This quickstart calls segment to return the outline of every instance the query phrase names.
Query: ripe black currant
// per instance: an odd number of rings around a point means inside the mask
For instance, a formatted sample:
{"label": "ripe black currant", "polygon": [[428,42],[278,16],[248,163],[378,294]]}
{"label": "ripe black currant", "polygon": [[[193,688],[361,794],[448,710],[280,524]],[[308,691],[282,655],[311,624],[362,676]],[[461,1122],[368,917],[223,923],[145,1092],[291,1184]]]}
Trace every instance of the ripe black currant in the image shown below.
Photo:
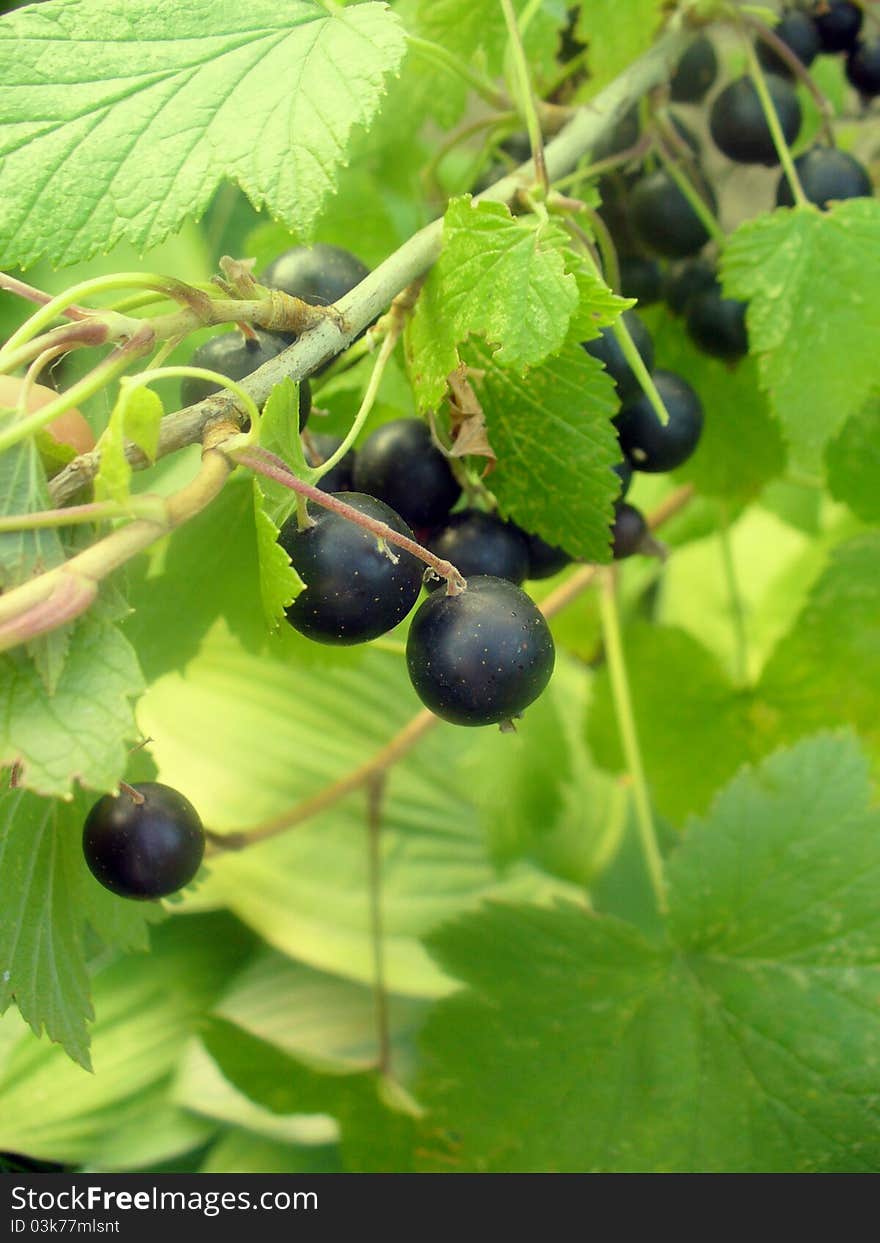
{"label": "ripe black currant", "polygon": [[[695,254],[708,240],[709,235],[704,224],[667,170],[659,169],[641,179],[633,189],[630,202],[632,224],[641,242],[654,252],[668,258],[682,258]],[[706,186],[705,197],[709,208],[714,212],[717,204],[711,189]]]}
{"label": "ripe black currant", "polygon": [[[514,525],[504,521],[496,515],[473,509],[465,509],[450,516],[445,526],[431,537],[428,547],[435,555],[452,563],[466,579],[479,575],[489,575],[520,584],[526,576],[529,564],[528,550],[525,535]],[[444,584],[438,576],[427,575],[425,581],[426,588],[431,591]]]}
{"label": "ripe black currant", "polygon": [[[355,451],[350,449],[337,464],[321,478],[317,486],[323,491],[330,493],[353,490],[353,473],[355,458]],[[340,438],[323,433],[310,433],[304,447],[304,455],[310,466],[317,466],[323,463],[338,449],[342,442]]]}
{"label": "ripe black currant", "polygon": [[203,857],[205,842],[201,820],[190,802],[175,789],[156,782],[144,782],[129,787],[143,798],[139,802],[125,789],[117,795],[105,795],[94,804],[86,817],[83,833],[83,849],[86,862],[93,875],[105,888],[122,897],[143,900],[160,898],[172,894],[187,885],[197,873]]}
{"label": "ripe black currant", "polygon": [[570,555],[561,548],[550,544],[535,534],[524,533],[528,551],[528,569],[526,577],[535,580],[542,579],[553,576],[571,563],[572,559]]}
{"label": "ripe black currant", "polygon": [[880,36],[872,39],[858,42],[849,54],[847,60],[846,71],[849,81],[863,96],[872,98],[880,94]]}
{"label": "ripe black currant", "polygon": [[727,361],[734,361],[748,354],[748,339],[745,319],[747,303],[724,297],[718,284],[693,297],[689,302],[686,314],[686,328],[692,339],[702,352]]}
{"label": "ripe black currant", "polygon": [[652,377],[669,415],[669,422],[663,427],[646,393],[621,410],[615,420],[622,448],[630,459],[635,470],[650,473],[659,473],[674,469],[690,457],[699,441],[703,419],[702,405],[693,388],[681,377],[671,372],[657,369]]}
{"label": "ripe black currant", "polygon": [[[867,171],[862,164],[850,155],[835,148],[815,146],[794,161],[795,168],[807,199],[824,210],[830,201],[872,195],[872,184]],[[788,179],[783,173],[777,186],[776,201],[779,206],[794,206],[794,197]]]}
{"label": "ripe black currant", "polygon": [[[811,64],[820,50],[820,38],[815,22],[808,14],[797,10],[792,10],[785,13],[773,29],[774,34],[789,48],[805,67]],[[769,72],[788,78],[793,76],[790,68],[774,49],[762,41],[758,41],[756,48],[758,58],[762,66]]]}
{"label": "ripe black currant", "polygon": [[[290,341],[284,336],[255,330],[253,337],[247,336],[237,329],[210,338],[195,350],[189,365],[215,371],[233,380],[243,379],[286,348]],[[221,386],[202,379],[185,377],[181,384],[181,400],[184,406],[192,405],[219,391]],[[308,380],[302,380],[299,390],[299,423],[301,431],[306,424],[311,410],[311,390]]]}
{"label": "ripe black currant", "polygon": [[438,591],[422,603],[412,620],[407,641],[407,664],[412,684],[421,701],[440,718],[455,724],[473,726],[503,723],[518,715],[542,693],[551,678],[555,659],[554,644],[547,622],[529,597],[519,587],[504,579],[477,575],[469,580],[467,590],[453,597]]}
{"label": "ripe black currant", "polygon": [[[314,517],[314,525],[300,531],[295,514],[282,526],[278,540],[307,586],[285,612],[293,628],[311,639],[329,644],[346,645],[368,641],[389,631],[409,613],[420,592],[423,564],[418,558],[398,548],[383,549],[374,533],[335,513],[322,508]],[[391,508],[378,499],[355,492],[336,493],[339,499],[369,517],[384,523],[400,534],[412,538],[412,531]]]}
{"label": "ripe black currant", "polygon": [[612,555],[615,560],[622,560],[643,550],[648,532],[646,520],[640,511],[626,502],[620,501],[615,506],[614,521],[611,528]]}
{"label": "ripe black currant", "polygon": [[369,274],[369,269],[351,253],[339,247],[323,243],[317,243],[310,246],[298,246],[285,251],[270,263],[259,278],[261,285],[279,289],[312,305],[329,305],[339,300]]}
{"label": "ripe black currant", "polygon": [[[593,357],[600,361],[614,381],[622,401],[626,401],[641,390],[639,382],[626,359],[612,329],[609,325],[603,328],[599,336],[583,343],[584,349]],[[623,321],[630,333],[632,340],[648,371],[653,367],[654,357],[653,341],[646,327],[633,311],[627,310],[623,315]]]}
{"label": "ripe black currant", "polygon": [[432,442],[428,427],[420,419],[401,418],[382,425],[368,437],[358,452],[354,470],[354,483],[356,490],[378,498],[393,508],[404,521],[415,527],[436,527],[444,521],[460,494],[460,488],[445,457]]}
{"label": "ripe black currant", "polygon": [[620,292],[623,297],[636,299],[641,306],[648,306],[658,301],[662,294],[663,275],[657,260],[634,255],[624,255],[619,258],[620,280]]}
{"label": "ripe black currant", "polygon": [[[742,163],[761,163],[770,166],[778,164],[778,157],[756,87],[749,76],[742,76],[729,84],[714,100],[709,119],[711,136],[718,147],[729,159]],[[793,85],[787,80],[774,74],[766,74],[767,88],[777,114],[782,132],[788,145],[794,141],[800,129],[802,116],[801,107]]]}
{"label": "ripe black currant", "polygon": [[832,53],[849,50],[855,44],[861,28],[863,16],[861,8],[848,0],[815,0],[813,7],[813,15],[823,50]]}
{"label": "ripe black currant", "polygon": [[671,266],[667,271],[664,283],[664,297],[667,304],[674,314],[684,314],[692,298],[714,286],[716,281],[715,269],[711,263],[698,258],[684,261]]}
{"label": "ripe black currant", "polygon": [[703,98],[715,80],[718,68],[718,62],[713,43],[704,35],[699,35],[692,42],[679,61],[670,82],[670,97],[674,102],[689,103],[697,103]]}

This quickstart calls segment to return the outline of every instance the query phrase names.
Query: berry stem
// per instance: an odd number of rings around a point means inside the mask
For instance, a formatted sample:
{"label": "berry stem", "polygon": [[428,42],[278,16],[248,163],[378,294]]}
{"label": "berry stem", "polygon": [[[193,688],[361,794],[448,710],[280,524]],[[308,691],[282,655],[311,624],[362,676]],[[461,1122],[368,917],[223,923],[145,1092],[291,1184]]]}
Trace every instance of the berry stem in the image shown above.
{"label": "berry stem", "polygon": [[704,226],[709,234],[718,245],[723,248],[727,242],[727,237],[711,209],[661,141],[656,141],[654,148],[663,166]]}
{"label": "berry stem", "polygon": [[461,62],[454,54],[441,45],[408,33],[407,38],[409,46],[416,52],[463,80],[482,98],[494,108],[504,110],[509,106],[508,101],[492,82]]}
{"label": "berry stem", "polygon": [[142,805],[146,800],[143,794],[125,781],[118,781],[120,792],[127,794],[135,804]]}
{"label": "berry stem", "polygon": [[25,514],[0,515],[0,534],[16,531],[56,528],[93,523],[107,520],[137,517],[161,519],[164,509],[164,503],[160,497],[151,497],[147,494],[142,494],[125,505],[112,501],[104,501]]}
{"label": "berry stem", "polygon": [[591,208],[584,208],[589,220],[591,229],[595,237],[602,263],[603,273],[605,281],[614,292],[619,294],[621,281],[618,255],[610,231],[599,213]]}
{"label": "berry stem", "polygon": [[601,573],[600,594],[600,609],[603,638],[620,738],[632,782],[634,808],[645,862],[660,914],[666,914],[668,910],[665,875],[654,824],[631,697],[623,647],[616,596],[616,583],[613,569],[606,569]]}
{"label": "berry stem", "polygon": [[508,32],[509,47],[513,60],[520,106],[525,120],[531,147],[536,179],[547,194],[549,188],[549,179],[544,154],[543,139],[529,69],[515,12],[510,0],[500,0]]}
{"label": "berry stem", "polygon": [[384,932],[382,910],[382,871],[381,848],[382,806],[387,776],[384,770],[371,776],[367,784],[367,830],[371,937],[374,960],[374,988],[378,1045],[378,1070],[388,1076],[391,1072],[391,1052],[390,1027],[384,957]]}
{"label": "berry stem", "polygon": [[737,574],[732,545],[729,514],[725,506],[718,532],[723,569],[728,591],[731,617],[734,635],[734,661],[733,672],[735,681],[742,686],[748,680],[748,641],[746,625],[746,612]]}
{"label": "berry stem", "polygon": [[97,393],[118,376],[122,375],[134,361],[146,354],[153,345],[153,333],[149,325],[145,324],[138,328],[126,343],[118,348],[83,378],[54,400],[23,418],[18,419],[0,432],[0,453],[27,438],[50,423],[61,414]]}
{"label": "berry stem", "polygon": [[[8,273],[0,272],[0,288],[41,306],[45,306],[52,301],[53,296],[12,276]],[[72,304],[66,307],[61,313],[65,317],[75,321],[85,319],[94,313],[85,308]]]}
{"label": "berry stem", "polygon": [[327,493],[299,479],[282,460],[264,449],[253,445],[227,449],[229,459],[294,491],[303,497],[329,510],[371,532],[377,539],[401,548],[429,565],[438,575],[446,580],[448,595],[457,595],[466,589],[466,581],[451,563],[438,557],[412,539],[402,535],[386,524],[371,518],[338,499],[337,495]]}
{"label": "berry stem", "polygon": [[750,14],[741,14],[742,22],[784,62],[793,74],[812,95],[821,116],[823,132],[829,145],[833,148],[836,144],[832,121],[834,113],[832,105],[804,64],[792,50],[773,30],[757,17]]}
{"label": "berry stem", "polygon": [[754,83],[774,144],[797,206],[808,206],[808,202],[795,167],[791,152],[782,130],[774,104],[767,87],[765,75],[756,55],[751,40],[744,34],[744,40],[750,75]]}

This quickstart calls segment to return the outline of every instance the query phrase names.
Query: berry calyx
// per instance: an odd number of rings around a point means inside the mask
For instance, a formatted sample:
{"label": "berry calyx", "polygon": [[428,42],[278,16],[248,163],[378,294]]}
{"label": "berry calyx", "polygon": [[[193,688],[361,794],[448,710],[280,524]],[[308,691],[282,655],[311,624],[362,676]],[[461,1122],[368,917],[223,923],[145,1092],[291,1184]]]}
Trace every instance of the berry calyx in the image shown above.
{"label": "berry calyx", "polygon": [[[195,351],[190,361],[190,365],[215,371],[233,380],[243,379],[286,348],[290,341],[284,336],[255,329],[253,337],[247,336],[238,329],[211,337]],[[181,400],[184,406],[192,405],[221,390],[221,386],[202,379],[186,376],[181,383]],[[308,380],[303,380],[299,387],[299,429],[305,428],[311,409],[311,390]]]}
{"label": "berry calyx", "polygon": [[849,50],[855,43],[861,29],[863,17],[861,8],[848,0],[815,0],[813,7],[813,16],[823,50],[832,53]]}
{"label": "berry calyx", "polygon": [[[385,633],[399,623],[413,608],[421,587],[423,564],[416,556],[398,548],[384,548],[374,533],[331,510],[319,509],[312,525],[300,531],[295,514],[282,526],[278,539],[306,586],[286,610],[287,621],[300,633],[321,643],[347,645],[368,641]],[[386,524],[399,534],[412,538],[411,530],[395,511],[378,499],[356,492],[341,492],[337,498],[372,519]]]}
{"label": "berry calyx", "polygon": [[704,35],[699,35],[693,41],[680,59],[670,81],[670,97],[674,102],[689,103],[697,103],[703,98],[717,77],[718,62],[713,43]]}
{"label": "berry calyx", "polygon": [[[810,66],[820,50],[821,46],[819,34],[815,23],[809,15],[797,10],[791,10],[783,15],[773,30],[778,39],[785,44],[805,67]],[[756,51],[759,61],[764,69],[779,76],[789,78],[793,76],[792,71],[788,65],[770,45],[759,40],[756,46]]]}
{"label": "berry calyx", "polygon": [[[709,126],[711,135],[716,145],[729,159],[742,163],[759,163],[773,166],[779,162],[772,135],[755,86],[750,77],[743,76],[731,82],[715,99],[710,112]],[[777,114],[785,141],[790,145],[795,139],[800,129],[802,116],[801,106],[793,85],[786,79],[774,74],[766,74],[767,89]]]}
{"label": "berry calyx", "polygon": [[724,297],[718,284],[690,299],[686,315],[686,328],[692,339],[702,352],[726,361],[734,361],[748,354],[748,338],[745,319],[747,306],[746,302]]}
{"label": "berry calyx", "polygon": [[531,599],[518,587],[503,578],[477,576],[469,580],[467,590],[453,597],[438,591],[427,598],[414,615],[407,640],[407,666],[414,689],[424,705],[442,719],[458,725],[475,726],[506,723],[523,712],[545,689],[553,672],[556,650],[546,621]]}
{"label": "berry calyx", "polygon": [[[452,563],[466,579],[481,575],[490,575],[519,584],[525,579],[529,566],[528,548],[524,534],[515,526],[490,513],[472,509],[466,509],[451,515],[446,525],[429,539],[428,548],[437,556]],[[429,572],[425,577],[425,587],[432,591],[443,584],[443,580]]]}
{"label": "berry calyx", "polygon": [[676,468],[689,458],[696,448],[702,430],[703,414],[701,402],[692,387],[681,377],[669,371],[657,370],[652,377],[669,415],[668,424],[662,425],[648,397],[644,394],[621,410],[615,420],[621,444],[635,470],[648,473],[661,473]]}
{"label": "berry calyx", "polygon": [[[610,326],[602,329],[599,336],[582,343],[584,349],[594,358],[601,362],[612,379],[623,402],[641,391],[640,383],[631,368]],[[652,370],[654,359],[654,348],[650,333],[638,316],[632,310],[626,310],[621,319],[629,332],[633,342],[648,371]]]}
{"label": "berry calyx", "polygon": [[[86,817],[83,833],[83,849],[86,863],[94,876],[104,887],[119,896],[141,900],[161,898],[177,892],[192,880],[200,867],[205,847],[204,831],[198,813],[185,797],[172,787],[156,782],[142,782],[123,790],[117,795],[105,795],[94,804]],[[130,789],[140,796],[141,802],[132,797]]]}
{"label": "berry calyx", "polygon": [[[824,210],[831,201],[872,195],[873,190],[870,178],[864,166],[852,156],[835,148],[815,146],[793,161],[806,198]],[[783,173],[777,186],[776,203],[780,206],[794,206],[794,197],[788,180]]]}
{"label": "berry calyx", "polygon": [[[633,189],[630,201],[631,220],[639,240],[647,247],[658,254],[670,258],[683,258],[695,254],[708,241],[709,235],[703,222],[679,187],[667,171],[660,169],[640,180]],[[706,187],[706,203],[714,213],[717,205],[714,194]]]}
{"label": "berry calyx", "polygon": [[846,66],[847,79],[865,98],[872,98],[880,94],[880,36],[872,39],[858,42],[849,54]]}
{"label": "berry calyx", "polygon": [[371,434],[359,449],[354,470],[354,489],[384,501],[407,523],[416,528],[439,526],[445,520],[460,494],[460,488],[445,457],[433,443],[427,425],[418,419],[403,418],[383,424]]}

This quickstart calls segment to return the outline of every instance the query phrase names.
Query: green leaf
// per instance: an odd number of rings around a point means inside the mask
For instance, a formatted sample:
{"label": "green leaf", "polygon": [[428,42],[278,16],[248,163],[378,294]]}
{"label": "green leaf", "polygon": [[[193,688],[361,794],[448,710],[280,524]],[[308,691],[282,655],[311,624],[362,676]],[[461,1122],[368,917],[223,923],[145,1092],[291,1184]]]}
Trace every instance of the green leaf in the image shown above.
{"label": "green leaf", "polygon": [[14,1001],[37,1036],[42,1030],[80,1064],[90,1070],[87,1023],[92,1018],[83,935],[87,922],[111,945],[132,949],[146,949],[146,909],[113,897],[92,878],[82,855],[82,826],[92,799],[79,795],[71,804],[40,798],[24,790],[12,789],[0,794],[0,873],[3,877],[3,901],[0,905],[0,960],[6,966],[0,978],[0,1013]]}
{"label": "green leaf", "polygon": [[651,46],[661,21],[663,6],[662,0],[630,0],[623,6],[616,0],[590,0],[580,6],[575,33],[578,40],[589,45],[589,56],[591,94],[595,92],[629,66],[631,62]]}
{"label": "green leaf", "polygon": [[[27,439],[0,454],[0,516],[24,515],[51,508],[45,472],[35,442]],[[52,568],[63,561],[64,553],[57,527],[0,533],[0,587],[6,589],[24,582],[35,574]]]}
{"label": "green leaf", "polygon": [[795,457],[803,464],[815,466],[825,444],[864,403],[880,381],[880,360],[874,347],[880,315],[880,201],[860,197],[835,204],[825,213],[812,206],[779,210],[741,225],[729,239],[722,260],[725,293],[750,302],[747,315],[751,352],[758,357],[760,379]]}
{"label": "green leaf", "polygon": [[620,482],[610,468],[620,460],[620,449],[611,419],[618,408],[613,383],[599,363],[577,344],[567,344],[556,357],[532,369],[523,377],[500,367],[497,356],[472,344],[465,352],[465,361],[475,370],[472,379],[484,412],[490,441],[499,461],[486,482],[496,496],[503,515],[577,557],[595,561],[608,561],[613,504]]}
{"label": "green leaf", "polygon": [[76,628],[65,668],[52,695],[48,693],[36,669],[19,650],[0,658],[0,766],[20,765],[20,785],[41,794],[65,798],[76,781],[88,789],[103,791],[113,789],[125,771],[128,743],[139,736],[131,703],[143,689],[143,679],[132,647],[117,628],[86,619]]}
{"label": "green leaf", "polygon": [[880,875],[880,814],[870,809],[866,765],[852,739],[822,734],[738,777],[718,798],[707,821],[694,823],[668,863],[670,907],[667,944],[653,945],[631,926],[563,904],[553,911],[498,906],[461,919],[430,938],[442,965],[465,981],[470,991],[440,1003],[427,1027],[420,1098],[430,1109],[434,1154],[424,1160],[428,1168],[515,1172],[868,1172],[878,1165],[880,1030],[876,1000],[880,954],[880,913],[875,898]]}
{"label": "green leaf", "polygon": [[406,1172],[411,1170],[415,1137],[415,1105],[406,1108],[406,1095],[374,1071],[322,1074],[266,1041],[225,1020],[212,1017],[206,1025],[201,1038],[226,1078],[258,1104],[278,1114],[301,1112],[328,1113],[340,1120],[343,1165],[351,1172]]}
{"label": "green leaf", "polygon": [[92,1042],[93,1075],[72,1063],[58,1046],[35,1040],[10,1011],[0,1023],[0,1148],[47,1160],[112,1170],[148,1167],[204,1142],[214,1129],[173,1103],[173,1077],[197,1026],[251,948],[251,941],[229,916],[174,917],[152,932],[152,953],[122,956],[100,970],[94,978],[95,1021]]}
{"label": "green leaf", "polygon": [[[187,793],[208,825],[218,831],[242,829],[278,816],[356,769],[391,739],[420,709],[401,658],[382,651],[319,648],[310,667],[299,656],[316,648],[297,636],[275,638],[264,655],[249,654],[218,626],[182,675],[168,675],[149,689],[139,708],[139,722],[150,737],[163,780]],[[420,938],[438,922],[491,896],[524,897],[536,901],[578,891],[521,862],[499,879],[491,863],[482,822],[467,781],[457,773],[471,743],[470,732],[440,723],[390,771],[383,807],[383,906],[386,981],[390,991],[413,997],[436,997],[452,986],[424,951]],[[359,790],[257,848],[215,855],[210,874],[187,900],[190,905],[226,905],[275,948],[316,968],[369,984],[374,976],[364,792]]]}
{"label": "green leaf", "polygon": [[651,316],[651,329],[654,340],[656,365],[686,377],[699,396],[704,410],[703,430],[695,453],[675,474],[682,480],[692,482],[701,493],[738,501],[751,499],[770,481],[782,473],[785,467],[785,450],[778,423],[772,418],[767,398],[759,387],[757,362],[746,358],[733,368],[699,351],[686,333],[681,322],[668,313]]}
{"label": "green leaf", "polygon": [[494,354],[497,364],[519,372],[561,349],[579,297],[575,279],[566,272],[563,251],[568,237],[559,225],[529,216],[513,217],[506,205],[489,202],[473,203],[467,195],[451,202],[445,215],[443,250],[422,291],[407,333],[410,370],[421,410],[436,407],[445,392],[446,379],[459,363],[459,348],[472,333],[498,348]]}
{"label": "green leaf", "polygon": [[873,746],[875,755],[880,755],[880,718],[876,709],[880,692],[880,644],[877,640],[880,611],[880,532],[875,531],[845,542],[832,552],[827,568],[815,584],[795,627],[781,640],[765,668],[758,691],[767,708],[766,727],[772,728],[778,741],[788,741],[814,729],[836,725],[852,725]]}
{"label": "green leaf", "polygon": [[342,1173],[343,1169],[337,1147],[333,1145],[295,1145],[265,1138],[239,1128],[230,1128],[212,1147],[200,1168],[200,1173],[213,1174],[237,1173],[241,1174]]}
{"label": "green leaf", "polygon": [[278,542],[279,528],[266,511],[266,499],[259,482],[254,479],[254,497],[256,532],[260,582],[260,591],[266,623],[270,631],[276,629],[285,617],[285,611],[304,587],[304,583],[292,565],[288,556]]}
{"label": "green leaf", "polygon": [[598,336],[602,328],[613,323],[623,311],[635,305],[634,299],[625,299],[613,293],[599,276],[592,271],[581,253],[569,249],[566,255],[567,270],[575,277],[578,290],[578,304],[569,325],[569,339],[578,342],[585,342]]}
{"label": "green leaf", "polygon": [[880,394],[875,396],[847,423],[837,438],[828,444],[825,456],[829,489],[834,498],[849,505],[853,512],[866,522],[874,524],[880,523]]}
{"label": "green leaf", "polygon": [[201,216],[223,176],[238,182],[255,205],[305,233],[311,229],[343,163],[353,127],[368,124],[377,111],[385,80],[401,61],[406,46],[400,22],[385,4],[369,3],[329,11],[311,0],[254,0],[246,6],[202,0],[182,6],[163,0],[137,10],[113,0],[57,0],[48,7],[31,6],[7,16],[0,29],[0,157],[5,165],[0,200],[0,263],[27,266],[44,252],[54,263],[72,263],[127,238],[141,248],[155,246],[189,215]]}
{"label": "green leaf", "polygon": [[132,441],[142,450],[150,461],[154,460],[158,445],[160,425],[164,413],[161,400],[153,391],[142,386],[131,388],[123,379],[120,389],[120,393],[99,444],[100,464],[94,483],[96,500],[111,498],[123,504],[129,499],[132,469],[125,453],[125,441]]}

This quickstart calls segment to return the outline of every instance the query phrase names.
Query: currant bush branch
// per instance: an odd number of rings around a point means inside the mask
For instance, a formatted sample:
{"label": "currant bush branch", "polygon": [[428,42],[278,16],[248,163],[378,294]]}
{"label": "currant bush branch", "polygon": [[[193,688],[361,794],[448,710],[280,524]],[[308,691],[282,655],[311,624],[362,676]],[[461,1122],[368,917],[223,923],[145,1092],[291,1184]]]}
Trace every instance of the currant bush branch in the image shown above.
{"label": "currant bush branch", "polygon": [[[297,341],[247,377],[242,386],[261,407],[274,386],[286,378],[300,381],[347,347],[385,309],[400,292],[430,269],[441,251],[443,223],[440,218],[416,233],[336,304],[337,318],[327,317],[303,331]],[[664,36],[576,114],[544,150],[549,180],[553,181],[570,171],[629,106],[657,83],[665,79],[690,40],[690,35],[675,31]],[[240,419],[233,397],[219,393],[163,419],[158,450],[159,457],[200,440],[206,427],[215,421]],[[57,505],[75,494],[98,470],[97,456],[87,453],[68,465],[50,484],[51,496]],[[483,191],[477,198],[510,203],[529,179],[532,166],[530,161]],[[143,468],[148,460],[136,446],[126,446],[126,455],[133,468]]]}

